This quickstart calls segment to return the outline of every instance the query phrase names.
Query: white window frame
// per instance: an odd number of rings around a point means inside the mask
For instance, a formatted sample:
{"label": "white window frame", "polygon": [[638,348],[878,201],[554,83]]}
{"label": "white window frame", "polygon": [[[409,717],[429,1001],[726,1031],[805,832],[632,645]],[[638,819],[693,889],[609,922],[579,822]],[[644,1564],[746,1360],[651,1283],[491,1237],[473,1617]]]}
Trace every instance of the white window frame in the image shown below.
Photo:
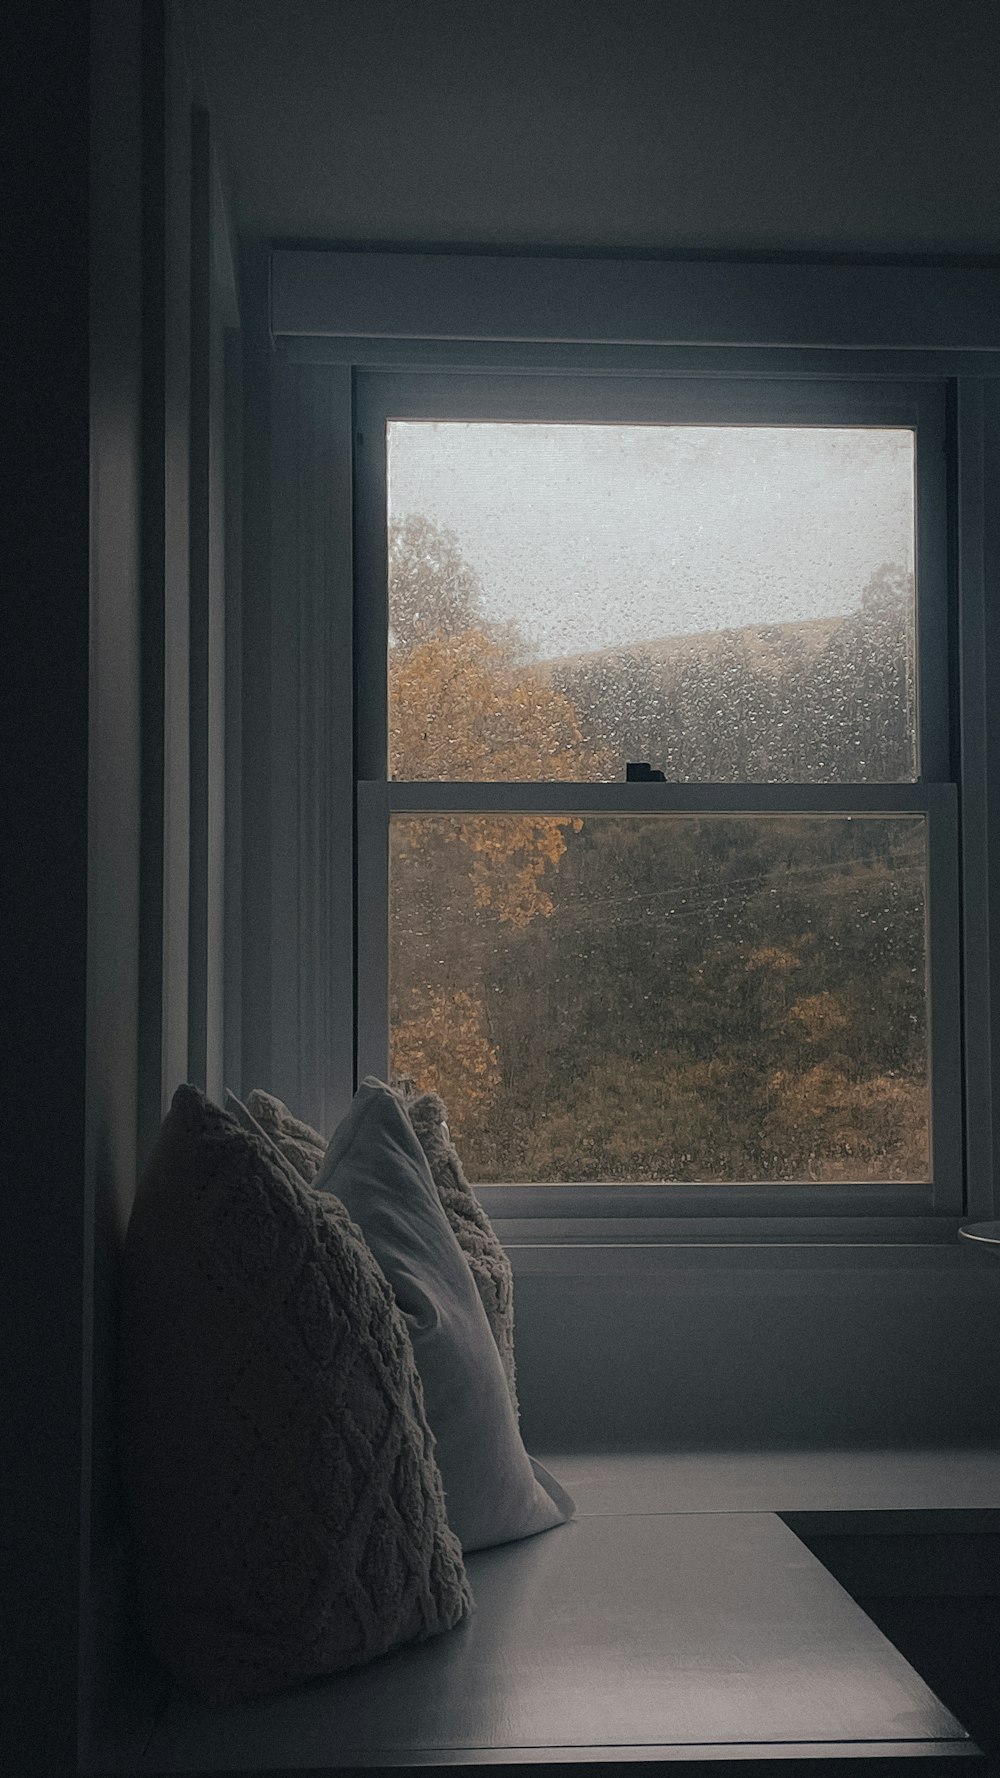
{"label": "white window frame", "polygon": [[[831,1214],[959,1215],[963,1205],[959,1023],[957,836],[949,754],[944,394],[935,384],[875,389],[867,381],[694,379],[585,377],[569,373],[514,377],[481,370],[475,374],[360,375],[355,380],[355,619],[358,866],[357,1073],[387,1077],[389,1066],[388,997],[388,826],[393,813],[489,812],[648,813],[922,813],[929,820],[928,992],[933,1182],[873,1186],[868,1183],[759,1185],[578,1184],[479,1187],[496,1215],[547,1216],[702,1215]],[[387,783],[387,428],[390,420],[506,421],[910,427],[915,439],[918,747],[921,770],[917,785],[605,785]]]}
{"label": "white window frame", "polygon": [[[1000,439],[1000,324],[985,310],[979,274],[948,273],[945,302],[940,278],[921,278],[923,268],[698,267],[699,290],[715,289],[718,303],[744,323],[729,330],[732,343],[719,348],[687,316],[682,344],[650,344],[672,333],[663,325],[657,335],[641,316],[634,343],[597,342],[585,310],[595,291],[572,297],[564,262],[545,262],[553,290],[582,317],[577,344],[569,327],[558,330],[523,324],[541,261],[505,261],[501,285],[516,288],[520,338],[499,338],[495,317],[475,322],[483,307],[482,265],[434,256],[434,301],[450,289],[455,321],[428,321],[425,257],[404,255],[277,254],[272,324],[279,340],[276,377],[278,435],[282,414],[296,409],[299,461],[312,451],[312,519],[279,513],[277,530],[291,531],[301,596],[304,530],[326,523],[327,549],[311,583],[324,582],[323,628],[331,650],[324,749],[306,768],[326,772],[324,807],[335,818],[332,864],[325,881],[337,889],[335,914],[326,923],[299,919],[299,973],[322,959],[336,984],[318,1024],[326,1047],[315,1056],[314,1024],[298,1062],[299,1105],[308,1108],[307,1078],[323,1076],[326,1123],[341,1111],[355,1078],[384,1057],[382,994],[376,991],[385,897],[370,893],[392,809],[568,804],[569,787],[389,785],[373,756],[372,697],[363,639],[356,701],[348,675],[354,616],[348,582],[356,572],[364,599],[370,442],[358,418],[370,409],[370,381],[427,388],[466,377],[523,400],[526,375],[552,395],[603,376],[690,393],[693,378],[720,389],[732,415],[736,389],[746,412],[767,384],[792,398],[785,423],[794,423],[796,402],[819,424],[823,387],[842,424],[851,412],[883,416],[923,403],[921,428],[951,650],[921,631],[921,684],[936,683],[942,695],[924,696],[921,782],[914,787],[769,787],[773,807],[921,808],[930,822],[932,1006],[948,1005],[946,1020],[933,1013],[935,1188],[483,1186],[480,1192],[510,1237],[530,1232],[530,1239],[635,1241],[637,1215],[645,1238],[814,1241],[951,1240],[964,1207],[965,1216],[991,1215],[997,1111],[991,1058],[998,1052],[990,835],[998,831],[996,738],[989,723],[988,638],[992,634],[984,591],[998,553],[990,530],[986,476]],[[681,806],[694,790],[701,807],[737,812],[747,787],[627,786],[634,807]],[[290,1026],[275,1030],[273,1079],[294,1081]],[[796,312],[790,340],[774,291],[802,290],[806,272],[809,301]],[[573,792],[578,810],[618,800],[625,786],[579,786]],[[671,269],[684,287],[690,267],[652,266],[646,294],[669,287]],[[841,332],[819,348],[801,343],[831,332],[824,318],[839,305]],[[289,548],[275,550],[275,576],[293,581]],[[355,1029],[353,998],[345,993],[347,971],[364,985]],[[341,521],[336,540],[325,521],[315,518],[322,506]],[[365,892],[355,900],[354,857],[366,876]],[[400,315],[416,289],[412,331]],[[890,325],[874,318],[879,293],[890,313]],[[345,817],[349,808],[356,843],[348,850]],[[285,855],[277,821],[272,857]],[[932,409],[947,420],[935,430],[925,415]],[[929,702],[943,721],[924,726]],[[369,323],[362,338],[359,289]],[[918,537],[918,575],[928,539]],[[354,542],[343,534],[353,510]],[[947,1166],[937,1138],[947,1132]],[[918,525],[929,512],[924,489]]]}

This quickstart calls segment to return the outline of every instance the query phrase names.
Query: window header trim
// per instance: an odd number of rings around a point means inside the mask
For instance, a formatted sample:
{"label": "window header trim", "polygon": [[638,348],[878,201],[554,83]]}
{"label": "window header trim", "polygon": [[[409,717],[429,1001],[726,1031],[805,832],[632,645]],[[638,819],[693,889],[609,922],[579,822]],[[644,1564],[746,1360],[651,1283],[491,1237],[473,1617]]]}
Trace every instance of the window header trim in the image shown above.
{"label": "window header trim", "polygon": [[413,340],[844,348],[909,350],[952,349],[989,353],[1000,350],[1000,281],[992,268],[962,266],[806,264],[697,261],[275,249],[271,259],[271,328],[274,335]]}

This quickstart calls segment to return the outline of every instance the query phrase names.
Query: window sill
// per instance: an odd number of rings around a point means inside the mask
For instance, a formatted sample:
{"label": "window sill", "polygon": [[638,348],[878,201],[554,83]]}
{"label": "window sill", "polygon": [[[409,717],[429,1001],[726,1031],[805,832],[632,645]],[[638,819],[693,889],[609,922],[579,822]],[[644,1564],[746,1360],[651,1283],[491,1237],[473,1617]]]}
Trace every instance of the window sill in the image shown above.
{"label": "window sill", "polygon": [[[769,1248],[800,1247],[844,1249],[933,1247],[946,1250],[962,1263],[974,1244],[959,1241],[958,1232],[964,1219],[952,1216],[726,1216],[722,1215],[690,1216],[574,1215],[570,1213],[520,1214],[498,1207],[490,1194],[499,1188],[481,1188],[476,1192],[506,1247],[520,1251],[564,1249],[624,1249],[647,1252],[657,1249],[724,1247]],[[980,1263],[997,1263],[985,1249],[978,1254]]]}
{"label": "window sill", "polygon": [[911,1229],[920,1226],[923,1237],[942,1231],[938,1238],[954,1239],[961,1222],[973,1217],[961,1215],[961,1194],[949,1183],[936,1197],[932,1184],[869,1185],[738,1185],[545,1183],[541,1184],[475,1184],[475,1193],[492,1219],[538,1225],[546,1222],[593,1227],[617,1224],[643,1230],[642,1240],[654,1226],[666,1231],[707,1228],[767,1231],[767,1239],[782,1230],[794,1236],[816,1230],[823,1239],[842,1230]]}

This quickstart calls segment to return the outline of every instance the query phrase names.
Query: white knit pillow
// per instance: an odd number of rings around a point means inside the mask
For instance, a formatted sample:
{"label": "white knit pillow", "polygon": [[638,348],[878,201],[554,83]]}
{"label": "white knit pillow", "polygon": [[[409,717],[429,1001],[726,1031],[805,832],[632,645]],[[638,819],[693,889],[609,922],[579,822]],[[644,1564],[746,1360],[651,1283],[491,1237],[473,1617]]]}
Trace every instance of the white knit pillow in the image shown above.
{"label": "white knit pillow", "polygon": [[294,1116],[285,1103],[273,1095],[260,1089],[255,1089],[248,1095],[247,1110],[307,1184],[313,1181],[321,1166],[326,1147],[323,1137],[305,1122]]}
{"label": "white knit pillow", "polygon": [[133,1569],[137,1601],[155,1652],[171,1671],[211,1701],[236,1700],[353,1665],[456,1624],[471,1605],[458,1544],[449,1526],[410,1339],[387,1283],[340,1201],[299,1182],[278,1156],[190,1086],[178,1089],[135,1202],[125,1247],[122,1316],[122,1459],[133,1538]]}
{"label": "white knit pillow", "polygon": [[437,1094],[429,1092],[413,1096],[404,1092],[407,1112],[426,1157],[432,1177],[446,1215],[470,1269],[499,1352],[513,1409],[519,1415],[515,1378],[513,1276],[510,1260],[466,1177],[448,1128],[446,1106]]}
{"label": "white knit pillow", "polygon": [[[467,1261],[499,1352],[514,1412],[519,1415],[516,1387],[514,1347],[513,1281],[511,1262],[468,1181],[448,1130],[446,1108],[437,1093],[418,1093],[410,1079],[394,1079],[393,1088],[401,1093],[427,1161],[446,1216]],[[327,1147],[319,1133],[296,1117],[280,1099],[260,1089],[253,1089],[245,1107],[230,1092],[226,1101],[239,1122],[252,1129],[256,1123],[307,1183],[316,1180]]]}

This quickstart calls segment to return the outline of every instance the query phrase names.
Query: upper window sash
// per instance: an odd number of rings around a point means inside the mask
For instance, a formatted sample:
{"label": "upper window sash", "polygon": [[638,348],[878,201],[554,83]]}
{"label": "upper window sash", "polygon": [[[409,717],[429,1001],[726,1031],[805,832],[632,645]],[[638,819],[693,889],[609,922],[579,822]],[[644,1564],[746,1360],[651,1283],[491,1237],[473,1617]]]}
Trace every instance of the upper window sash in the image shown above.
{"label": "upper window sash", "polygon": [[911,429],[915,436],[916,677],[919,777],[927,783],[951,778],[947,600],[947,505],[946,412],[943,386],[934,383],[884,384],[802,378],[768,379],[552,375],[536,377],[469,372],[444,375],[359,373],[355,378],[355,431],[356,749],[358,776],[374,780],[387,775],[388,554],[386,430],[389,419],[626,424],[896,427]]}

